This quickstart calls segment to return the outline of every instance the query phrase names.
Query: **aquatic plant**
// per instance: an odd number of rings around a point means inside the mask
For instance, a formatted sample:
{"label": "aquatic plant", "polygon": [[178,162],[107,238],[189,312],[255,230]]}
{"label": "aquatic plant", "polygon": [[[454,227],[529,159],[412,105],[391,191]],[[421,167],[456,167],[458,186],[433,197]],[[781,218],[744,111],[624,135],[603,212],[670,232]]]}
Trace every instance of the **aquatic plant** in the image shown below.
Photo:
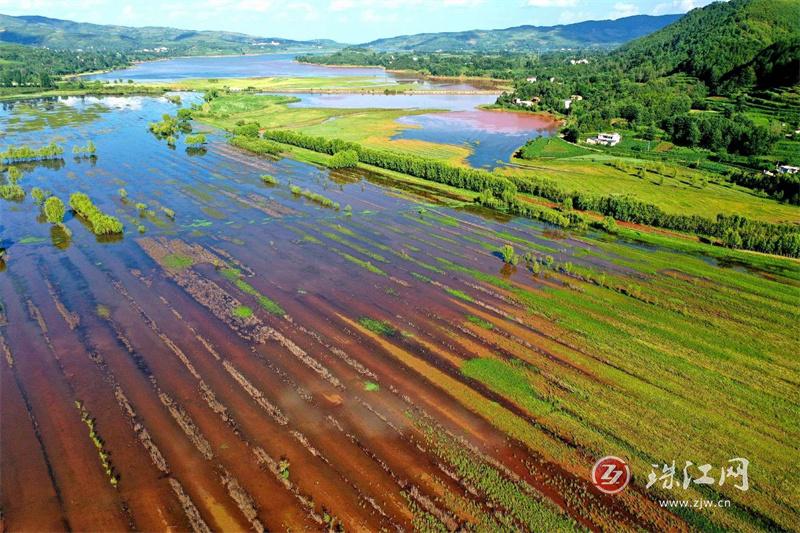
{"label": "aquatic plant", "polygon": [[121,188],[118,191],[118,193],[121,199],[126,199],[128,195],[128,194],[126,190],[127,189]]}
{"label": "aquatic plant", "polygon": [[169,218],[173,220],[174,220],[176,215],[175,211],[169,208],[165,207],[161,207],[162,212]]}
{"label": "aquatic plant", "polygon": [[274,176],[266,174],[265,174],[261,176],[261,180],[266,184],[273,185],[278,185],[278,181]]}
{"label": "aquatic plant", "polygon": [[141,215],[142,217],[147,209],[147,205],[143,203],[140,202],[135,204],[135,207],[139,213],[140,217]]}
{"label": "aquatic plant", "polygon": [[55,196],[50,196],[44,203],[44,213],[48,222],[52,224],[62,224],[66,209],[64,204],[61,199]]}

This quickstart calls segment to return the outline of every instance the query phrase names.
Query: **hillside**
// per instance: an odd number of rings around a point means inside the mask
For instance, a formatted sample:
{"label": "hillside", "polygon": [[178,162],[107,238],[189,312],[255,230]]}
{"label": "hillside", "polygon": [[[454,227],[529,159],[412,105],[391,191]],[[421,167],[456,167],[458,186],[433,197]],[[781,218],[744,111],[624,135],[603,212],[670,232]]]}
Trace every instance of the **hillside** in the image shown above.
{"label": "hillside", "polygon": [[527,25],[495,30],[476,30],[457,32],[427,33],[379,39],[360,46],[377,50],[431,52],[441,51],[454,52],[500,52],[504,51],[517,52],[526,52],[564,48],[582,48],[590,46],[607,47],[617,46],[660,29],[679,19],[681,14],[656,16],[639,15],[615,20],[587,21],[572,24],[552,26],[535,26]]}
{"label": "hillside", "polygon": [[721,81],[735,69],[750,62],[768,47],[778,42],[787,41],[800,36],[800,0],[732,0],[728,2],[717,2],[702,8],[693,10],[674,23],[652,34],[627,44],[616,53],[625,70],[636,73],[642,78],[681,72],[700,78],[713,90],[717,89]]}
{"label": "hillside", "polygon": [[97,51],[146,52],[156,50],[166,55],[259,52],[298,50],[309,50],[319,48],[335,48],[337,43],[328,40],[296,41],[278,38],[253,36],[239,33],[219,31],[196,31],[165,27],[133,27],[84,23],[38,16],[15,16],[0,15],[0,41],[4,42],[67,50],[79,49]]}

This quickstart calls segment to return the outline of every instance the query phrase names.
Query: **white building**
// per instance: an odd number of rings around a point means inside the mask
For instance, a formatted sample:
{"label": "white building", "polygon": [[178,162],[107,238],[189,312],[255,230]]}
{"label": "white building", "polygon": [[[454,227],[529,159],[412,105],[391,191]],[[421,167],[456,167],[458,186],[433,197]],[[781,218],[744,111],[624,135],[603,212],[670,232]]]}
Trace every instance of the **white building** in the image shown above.
{"label": "white building", "polygon": [[784,174],[796,174],[800,171],[800,167],[793,166],[787,165],[780,165],[776,168],[778,172]]}
{"label": "white building", "polygon": [[589,62],[589,60],[585,58],[581,58],[583,59],[574,60],[576,59],[571,59],[570,62],[571,65],[582,64],[588,64]]}
{"label": "white building", "polygon": [[563,101],[565,110],[569,110],[571,106],[572,102],[571,98]]}
{"label": "white building", "polygon": [[536,97],[534,97],[530,100],[524,100],[517,98],[514,99],[513,102],[516,106],[517,105],[528,107],[532,107],[540,101],[540,98]]}
{"label": "white building", "polygon": [[530,83],[534,83],[537,81],[537,77],[535,76],[531,76],[526,79],[526,81]]}
{"label": "white building", "polygon": [[608,146],[613,146],[617,144],[622,140],[620,134],[615,132],[616,133],[600,133],[595,137],[588,138],[586,142],[589,144],[600,144]]}

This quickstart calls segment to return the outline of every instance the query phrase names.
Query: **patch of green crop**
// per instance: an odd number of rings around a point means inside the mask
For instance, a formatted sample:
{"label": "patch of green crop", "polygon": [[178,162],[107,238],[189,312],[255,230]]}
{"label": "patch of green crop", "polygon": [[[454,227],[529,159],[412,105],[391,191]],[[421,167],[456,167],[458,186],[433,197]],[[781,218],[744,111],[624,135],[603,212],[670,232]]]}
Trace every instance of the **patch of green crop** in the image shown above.
{"label": "patch of green crop", "polygon": [[475,315],[467,314],[466,317],[467,321],[485,329],[490,330],[494,328],[494,325],[490,322],[483,319]]}
{"label": "patch of green crop", "polygon": [[175,253],[166,255],[163,259],[163,264],[168,268],[176,270],[182,270],[192,266],[193,262],[192,258],[190,257]]}
{"label": "patch of green crop", "polygon": [[397,330],[387,323],[383,321],[378,320],[367,317],[361,317],[358,321],[362,326],[374,333],[385,336],[394,336],[397,332]]}
{"label": "patch of green crop", "polygon": [[474,302],[474,298],[467,294],[459,290],[450,288],[451,287],[445,287],[445,291],[452,296],[468,302]]}
{"label": "patch of green crop", "polygon": [[251,317],[253,313],[252,309],[246,306],[240,305],[233,309],[232,314],[237,317],[245,319]]}
{"label": "patch of green crop", "polygon": [[379,391],[380,387],[378,384],[371,381],[366,381],[364,384],[364,390],[368,392],[374,392]]}

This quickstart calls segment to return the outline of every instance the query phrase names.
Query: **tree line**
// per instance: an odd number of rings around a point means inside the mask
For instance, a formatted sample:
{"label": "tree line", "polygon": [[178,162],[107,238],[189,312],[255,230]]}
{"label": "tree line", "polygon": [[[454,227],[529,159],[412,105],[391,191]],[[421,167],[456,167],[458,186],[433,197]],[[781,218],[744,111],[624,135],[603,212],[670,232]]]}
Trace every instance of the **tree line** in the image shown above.
{"label": "tree line", "polygon": [[[267,140],[296,146],[331,155],[348,150],[357,153],[359,162],[480,193],[477,201],[484,205],[541,220],[564,227],[586,227],[586,219],[579,213],[574,212],[571,207],[584,211],[593,211],[620,220],[717,238],[726,246],[800,258],[800,229],[791,225],[755,221],[736,215],[718,215],[714,220],[700,216],[667,213],[657,206],[625,195],[597,195],[565,190],[552,180],[530,176],[500,176],[487,171],[453,166],[445,162],[364,147],[357,143],[331,138],[312,136],[289,130],[267,130],[262,134]],[[517,192],[526,193],[556,202],[564,206],[560,212],[525,201],[517,196]],[[244,148],[253,141],[233,141]]]}

